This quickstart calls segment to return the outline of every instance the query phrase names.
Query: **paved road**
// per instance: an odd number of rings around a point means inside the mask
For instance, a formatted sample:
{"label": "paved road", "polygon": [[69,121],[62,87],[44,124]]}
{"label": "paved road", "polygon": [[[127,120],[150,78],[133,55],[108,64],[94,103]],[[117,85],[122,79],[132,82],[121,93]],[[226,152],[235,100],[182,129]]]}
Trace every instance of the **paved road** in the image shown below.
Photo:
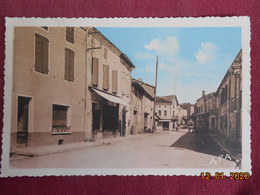
{"label": "paved road", "polygon": [[157,134],[150,134],[146,136],[137,136],[133,139],[117,142],[113,142],[102,145],[61,153],[49,155],[34,157],[12,161],[10,163],[11,168],[206,168],[235,168],[235,162],[217,157],[222,154],[225,155],[221,149],[207,136],[194,133],[187,133],[187,130],[180,130],[177,132],[164,132]]}

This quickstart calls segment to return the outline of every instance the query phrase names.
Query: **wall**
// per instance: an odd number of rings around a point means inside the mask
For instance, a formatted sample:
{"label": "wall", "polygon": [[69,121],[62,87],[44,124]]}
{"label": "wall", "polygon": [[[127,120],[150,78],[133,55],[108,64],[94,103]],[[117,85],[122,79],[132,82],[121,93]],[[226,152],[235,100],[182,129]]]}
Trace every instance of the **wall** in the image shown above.
{"label": "wall", "polygon": [[[40,27],[16,27],[14,35],[14,52],[13,75],[12,116],[11,125],[12,139],[11,144],[14,149],[16,142],[17,110],[18,95],[32,98],[29,107],[29,136],[28,145],[31,146],[57,144],[58,139],[64,139],[64,143],[79,141],[83,140],[84,118],[84,81],[85,63],[85,32],[79,28],[75,28],[75,43],[73,44],[65,40],[65,28],[59,27],[51,27],[47,30]],[[52,127],[52,104],[68,105],[70,110],[69,122],[71,126],[71,135],[65,135],[59,136],[55,135],[51,135]],[[39,33],[49,39],[49,71],[48,75],[40,73],[35,71],[35,55],[35,33]],[[75,80],[71,82],[64,80],[65,54],[65,46],[75,52],[74,74]]]}

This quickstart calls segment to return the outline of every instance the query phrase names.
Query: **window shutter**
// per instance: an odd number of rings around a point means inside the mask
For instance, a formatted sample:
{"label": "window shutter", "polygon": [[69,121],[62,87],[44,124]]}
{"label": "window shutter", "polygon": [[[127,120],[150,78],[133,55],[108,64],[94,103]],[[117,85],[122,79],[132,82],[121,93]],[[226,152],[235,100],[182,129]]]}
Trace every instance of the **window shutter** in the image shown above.
{"label": "window shutter", "polygon": [[94,58],[93,56],[92,61],[92,79],[91,77],[92,81],[92,85],[97,86],[98,86],[98,69],[99,69],[98,67],[99,63],[98,58]]}
{"label": "window shutter", "polygon": [[72,43],[74,43],[74,27],[66,27],[66,40]]}
{"label": "window shutter", "polygon": [[74,81],[74,61],[75,53],[72,51],[70,51],[70,67],[69,74],[70,72],[69,78],[70,76],[69,80],[71,81]]}
{"label": "window shutter", "polygon": [[112,73],[112,91],[113,93],[117,93],[118,83],[117,85],[118,79],[118,72],[115,70],[113,70]]}
{"label": "window shutter", "polygon": [[109,88],[109,65],[107,65],[103,64],[103,88],[104,90],[108,90]]}
{"label": "window shutter", "polygon": [[66,47],[65,50],[65,67],[64,78],[65,80],[69,80],[69,68],[70,58],[69,51]]}
{"label": "window shutter", "polygon": [[42,36],[38,34],[35,34],[36,39],[35,42],[35,71],[40,72],[46,74],[48,74],[48,69],[49,47],[49,40],[45,37]]}
{"label": "window shutter", "polygon": [[49,43],[47,38],[43,37],[42,38],[42,73],[47,74],[48,74],[48,51]]}
{"label": "window shutter", "polygon": [[35,43],[35,71],[40,72],[41,72],[41,47],[42,43],[40,35],[36,34],[35,37],[36,38]]}

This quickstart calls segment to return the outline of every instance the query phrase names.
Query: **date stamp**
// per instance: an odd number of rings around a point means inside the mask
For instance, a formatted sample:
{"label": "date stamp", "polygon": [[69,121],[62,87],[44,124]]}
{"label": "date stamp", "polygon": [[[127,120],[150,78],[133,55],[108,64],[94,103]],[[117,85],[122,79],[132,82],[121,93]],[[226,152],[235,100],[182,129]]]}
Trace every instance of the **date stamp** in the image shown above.
{"label": "date stamp", "polygon": [[201,175],[201,179],[210,180],[214,179],[217,180],[223,180],[227,179],[234,180],[246,180],[250,179],[250,173],[246,172],[230,172],[229,176],[225,175],[224,172],[215,172],[215,175],[213,175],[209,172],[201,172],[200,177]]}

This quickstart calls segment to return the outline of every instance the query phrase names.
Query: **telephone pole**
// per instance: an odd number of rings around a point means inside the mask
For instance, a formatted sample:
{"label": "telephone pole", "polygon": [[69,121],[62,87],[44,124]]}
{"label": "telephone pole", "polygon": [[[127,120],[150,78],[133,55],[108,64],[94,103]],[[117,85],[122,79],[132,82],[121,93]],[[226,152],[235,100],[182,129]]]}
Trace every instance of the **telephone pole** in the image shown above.
{"label": "telephone pole", "polygon": [[153,123],[152,132],[155,132],[156,131],[155,120],[155,110],[156,98],[157,84],[158,70],[158,55],[156,58],[156,68],[155,83],[154,97],[154,101],[153,114]]}

